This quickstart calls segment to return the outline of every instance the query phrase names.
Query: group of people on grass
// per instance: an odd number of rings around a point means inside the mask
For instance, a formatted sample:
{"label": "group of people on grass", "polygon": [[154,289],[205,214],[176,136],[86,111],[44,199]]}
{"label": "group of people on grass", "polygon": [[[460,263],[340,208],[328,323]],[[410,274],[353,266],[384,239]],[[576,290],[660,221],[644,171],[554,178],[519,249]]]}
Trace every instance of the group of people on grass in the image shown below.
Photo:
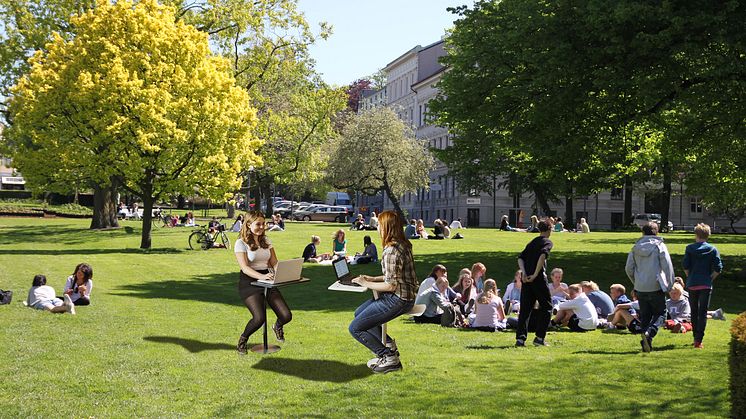
{"label": "group of people on grass", "polygon": [[[575,229],[565,228],[564,224],[561,217],[553,218],[555,217],[548,217],[547,222],[551,224],[554,232],[569,232],[590,233],[590,228],[585,218],[580,217],[577,223]],[[526,229],[510,227],[508,215],[502,215],[499,230],[506,231],[530,232],[535,233],[539,232],[538,226],[539,218],[535,215],[531,215],[531,226]]]}
{"label": "group of people on grass", "polygon": [[76,266],[72,275],[68,276],[64,285],[62,296],[57,296],[54,288],[47,284],[47,279],[45,275],[38,274],[34,276],[31,288],[29,289],[27,298],[25,302],[29,308],[49,311],[53,313],[65,313],[76,314],[75,306],[83,306],[90,305],[91,299],[91,293],[93,286],[93,270],[91,266],[85,263],[81,263]]}
{"label": "group of people on grass", "polygon": [[329,260],[335,260],[343,257],[353,264],[364,264],[374,262],[378,262],[378,249],[369,235],[363,236],[363,245],[364,249],[362,253],[357,252],[354,256],[347,255],[347,242],[344,230],[338,229],[332,237],[332,251],[328,253],[318,253],[317,247],[321,242],[320,237],[315,235],[311,236],[311,241],[304,249],[302,255],[304,262],[319,263]]}

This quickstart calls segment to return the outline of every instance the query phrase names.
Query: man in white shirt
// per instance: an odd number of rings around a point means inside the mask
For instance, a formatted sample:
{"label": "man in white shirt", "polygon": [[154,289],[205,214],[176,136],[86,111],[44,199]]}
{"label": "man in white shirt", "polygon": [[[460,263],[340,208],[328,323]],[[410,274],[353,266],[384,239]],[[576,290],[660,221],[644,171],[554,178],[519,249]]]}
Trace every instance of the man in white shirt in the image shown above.
{"label": "man in white shirt", "polygon": [[584,332],[596,329],[598,322],[598,315],[594,305],[583,291],[579,284],[572,284],[568,288],[569,299],[559,304],[559,310],[556,317],[553,321],[554,324],[562,324],[569,327],[571,331],[578,332]]}
{"label": "man in white shirt", "polygon": [[465,228],[462,225],[461,220],[459,217],[457,220],[453,220],[450,225],[450,230],[459,229]]}

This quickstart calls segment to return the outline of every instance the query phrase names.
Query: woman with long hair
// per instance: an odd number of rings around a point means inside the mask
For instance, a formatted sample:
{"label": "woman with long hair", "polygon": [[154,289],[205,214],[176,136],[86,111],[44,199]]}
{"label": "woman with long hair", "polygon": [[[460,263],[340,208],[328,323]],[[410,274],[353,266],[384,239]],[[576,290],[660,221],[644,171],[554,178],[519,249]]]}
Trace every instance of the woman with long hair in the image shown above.
{"label": "woman with long hair", "polygon": [[459,294],[454,302],[460,307],[462,313],[467,316],[471,312],[471,308],[473,305],[477,295],[477,290],[470,272],[463,272],[459,277],[457,283],[452,290]]}
{"label": "woman with long hair", "polygon": [[[240,270],[238,289],[240,297],[252,315],[238,341],[237,350],[241,355],[246,353],[249,336],[261,327],[266,320],[264,288],[252,285],[250,283],[259,280],[270,279],[274,276],[269,270],[277,265],[277,259],[274,248],[265,233],[265,219],[263,214],[257,211],[253,211],[246,214],[237,240],[234,247],[235,254]],[[292,314],[278,288],[270,288],[267,294],[266,301],[277,316],[276,322],[272,327],[279,342],[284,342],[284,333],[283,326],[292,320]]]}
{"label": "woman with long hair", "polygon": [[376,357],[367,363],[374,373],[386,373],[403,369],[395,342],[390,336],[386,335],[386,346],[382,342],[382,325],[410,311],[417,296],[418,285],[411,244],[403,234],[404,224],[395,211],[383,211],[378,217],[383,250],[381,260],[383,275],[374,277],[365,275],[357,276],[353,281],[372,290],[378,294],[376,299],[371,299],[363,303],[355,312],[355,317],[348,328],[352,336],[374,353]]}
{"label": "woman with long hair", "polygon": [[471,327],[476,329],[493,332],[497,330],[503,330],[506,326],[506,317],[502,302],[499,297],[495,281],[491,279],[487,279],[484,284],[484,291],[477,297],[475,308],[475,316],[472,322]]}
{"label": "woman with long hair", "polygon": [[345,257],[347,249],[346,246],[347,242],[345,238],[345,234],[344,230],[340,229],[334,233],[333,237],[333,244],[332,255],[338,257]]}
{"label": "woman with long hair", "polygon": [[90,295],[93,287],[93,283],[92,279],[93,275],[93,269],[88,263],[79,263],[76,267],[72,275],[67,278],[63,291],[64,294],[69,296],[74,305],[81,306],[90,304]]}

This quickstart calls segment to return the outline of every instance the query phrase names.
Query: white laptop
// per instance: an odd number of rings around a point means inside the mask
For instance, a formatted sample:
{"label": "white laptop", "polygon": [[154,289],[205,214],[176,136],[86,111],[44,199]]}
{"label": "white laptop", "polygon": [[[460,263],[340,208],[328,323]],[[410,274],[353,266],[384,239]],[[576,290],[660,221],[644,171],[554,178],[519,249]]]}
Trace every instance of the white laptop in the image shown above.
{"label": "white laptop", "polygon": [[296,258],[294,259],[279,261],[274,270],[274,278],[271,280],[258,280],[257,282],[272,284],[277,284],[281,283],[297,281],[301,279],[301,275],[304,258]]}

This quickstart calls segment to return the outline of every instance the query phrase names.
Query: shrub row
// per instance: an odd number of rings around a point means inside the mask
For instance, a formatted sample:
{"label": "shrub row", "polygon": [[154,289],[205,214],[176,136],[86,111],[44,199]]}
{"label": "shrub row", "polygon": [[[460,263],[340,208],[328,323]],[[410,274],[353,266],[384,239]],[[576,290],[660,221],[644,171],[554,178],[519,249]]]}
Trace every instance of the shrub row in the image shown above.
{"label": "shrub row", "polygon": [[729,355],[730,373],[731,413],[731,417],[736,418],[746,418],[746,312],[742,312],[732,323],[731,328],[730,357]]}

